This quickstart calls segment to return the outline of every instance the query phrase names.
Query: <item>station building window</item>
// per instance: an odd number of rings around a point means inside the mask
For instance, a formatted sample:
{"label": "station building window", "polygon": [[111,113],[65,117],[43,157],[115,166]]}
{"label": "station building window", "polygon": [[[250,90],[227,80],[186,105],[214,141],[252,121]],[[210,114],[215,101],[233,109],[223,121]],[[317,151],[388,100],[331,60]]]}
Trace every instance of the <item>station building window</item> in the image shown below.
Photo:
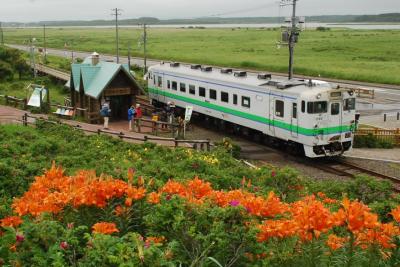
{"label": "station building window", "polygon": [[176,92],[177,88],[177,82],[176,81],[172,81],[172,90],[175,90]]}
{"label": "station building window", "polygon": [[199,87],[199,96],[204,97],[206,97],[206,89],[203,87]]}
{"label": "station building window", "polygon": [[238,101],[238,97],[235,93],[233,96],[233,104],[236,105],[237,105]]}
{"label": "station building window", "polygon": [[216,90],[212,89],[209,90],[209,95],[210,99],[212,99],[216,100],[217,98],[217,94]]}
{"label": "station building window", "polygon": [[226,92],[221,92],[221,101],[224,102],[229,103],[229,94]]}
{"label": "station building window", "polygon": [[180,91],[182,92],[186,92],[186,84],[184,83],[180,83]]}
{"label": "station building window", "polygon": [[250,108],[250,97],[242,96],[242,106],[248,108]]}
{"label": "station building window", "polygon": [[196,94],[195,85],[189,85],[189,93],[193,95],[195,95]]}
{"label": "station building window", "polygon": [[275,115],[278,117],[282,117],[283,119],[284,115],[284,102],[280,100],[275,100]]}
{"label": "station building window", "polygon": [[326,101],[317,101],[315,102],[308,102],[307,105],[307,112],[310,114],[326,113],[327,112],[328,104]]}
{"label": "station building window", "polygon": [[338,115],[340,112],[340,104],[338,103],[332,103],[331,106],[331,115]]}

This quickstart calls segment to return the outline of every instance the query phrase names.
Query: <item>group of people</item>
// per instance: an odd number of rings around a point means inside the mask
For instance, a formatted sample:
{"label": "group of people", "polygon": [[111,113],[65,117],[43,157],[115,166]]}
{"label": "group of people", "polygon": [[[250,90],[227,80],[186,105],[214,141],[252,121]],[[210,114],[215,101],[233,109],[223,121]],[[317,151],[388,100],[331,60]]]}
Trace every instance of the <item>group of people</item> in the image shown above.
{"label": "group of people", "polygon": [[[140,126],[140,119],[142,116],[142,111],[140,105],[141,104],[136,104],[136,109],[134,105],[132,105],[128,110],[128,117],[129,127],[129,131],[135,130],[135,123],[139,130]],[[134,122],[133,124],[131,123]]]}
{"label": "group of people", "polygon": [[[142,118],[142,111],[140,105],[141,104],[136,104],[136,108],[134,104],[128,109],[128,113],[129,131],[130,131],[134,130],[135,126],[136,125],[139,129],[140,125],[140,118]],[[111,110],[108,103],[106,101],[102,106],[101,111],[100,109],[100,114],[104,119],[104,129],[108,129],[109,118],[111,113]]]}

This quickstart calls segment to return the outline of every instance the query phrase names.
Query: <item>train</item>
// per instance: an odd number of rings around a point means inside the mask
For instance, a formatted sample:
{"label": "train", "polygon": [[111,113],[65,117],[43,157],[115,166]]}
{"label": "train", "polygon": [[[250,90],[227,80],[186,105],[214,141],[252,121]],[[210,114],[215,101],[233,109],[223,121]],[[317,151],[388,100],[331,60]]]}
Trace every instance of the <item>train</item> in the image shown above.
{"label": "train", "polygon": [[149,67],[146,78],[148,83],[149,96],[153,105],[162,106],[170,102],[183,109],[188,106],[192,106],[195,114],[218,121],[222,124],[232,125],[237,129],[245,129],[255,135],[259,135],[268,140],[273,140],[294,151],[301,151],[305,156],[310,158],[339,156],[351,150],[356,122],[355,117],[356,98],[353,90],[344,88],[320,80],[294,79],[289,80],[282,77],[277,77],[267,73],[254,73],[226,68],[217,68],[208,66],[184,64],[176,62],[163,62]]}

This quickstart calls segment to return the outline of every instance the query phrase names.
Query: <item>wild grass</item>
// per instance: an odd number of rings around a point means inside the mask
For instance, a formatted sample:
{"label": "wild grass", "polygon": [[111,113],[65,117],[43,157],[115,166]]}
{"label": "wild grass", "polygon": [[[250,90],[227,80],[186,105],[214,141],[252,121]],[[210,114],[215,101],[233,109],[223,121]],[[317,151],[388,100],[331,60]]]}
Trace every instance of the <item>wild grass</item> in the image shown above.
{"label": "wild grass", "polygon": [[[400,76],[395,74],[400,73],[400,51],[397,47],[400,42],[400,30],[362,30],[336,29],[329,31],[321,31],[309,30],[302,32],[295,51],[295,73],[299,74],[379,83],[400,84]],[[150,58],[181,61],[205,64],[212,64],[265,71],[286,72],[288,63],[288,47],[277,48],[280,31],[271,29],[216,29],[150,28],[148,32],[148,54]],[[54,28],[47,30],[47,43],[49,47],[72,50],[95,51],[102,53],[115,54],[115,29],[111,28],[100,29],[92,28]],[[127,55],[128,45],[131,44],[133,56],[142,56],[142,47],[138,47],[138,41],[142,33],[140,29],[120,28],[120,51],[121,55]],[[25,43],[30,36],[37,38],[37,46],[43,42],[41,29],[6,29],[5,34],[6,43]]]}

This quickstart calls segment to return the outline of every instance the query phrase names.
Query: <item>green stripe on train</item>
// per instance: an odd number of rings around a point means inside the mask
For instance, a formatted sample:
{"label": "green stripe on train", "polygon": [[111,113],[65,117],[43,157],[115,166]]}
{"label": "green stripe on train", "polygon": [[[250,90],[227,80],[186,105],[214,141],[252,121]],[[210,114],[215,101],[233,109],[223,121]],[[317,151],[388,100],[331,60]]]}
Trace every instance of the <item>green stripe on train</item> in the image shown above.
{"label": "green stripe on train", "polygon": [[191,98],[171,93],[167,91],[156,89],[158,88],[149,88],[149,92],[155,94],[171,98],[189,103],[219,111],[240,117],[248,119],[254,121],[270,125],[290,131],[295,130],[296,126],[298,128],[297,131],[298,133],[303,135],[312,136],[321,134],[322,130],[324,135],[351,131],[351,127],[346,125],[324,128],[312,129],[300,127],[290,124],[276,120],[273,120],[244,112],[225,107]]}

